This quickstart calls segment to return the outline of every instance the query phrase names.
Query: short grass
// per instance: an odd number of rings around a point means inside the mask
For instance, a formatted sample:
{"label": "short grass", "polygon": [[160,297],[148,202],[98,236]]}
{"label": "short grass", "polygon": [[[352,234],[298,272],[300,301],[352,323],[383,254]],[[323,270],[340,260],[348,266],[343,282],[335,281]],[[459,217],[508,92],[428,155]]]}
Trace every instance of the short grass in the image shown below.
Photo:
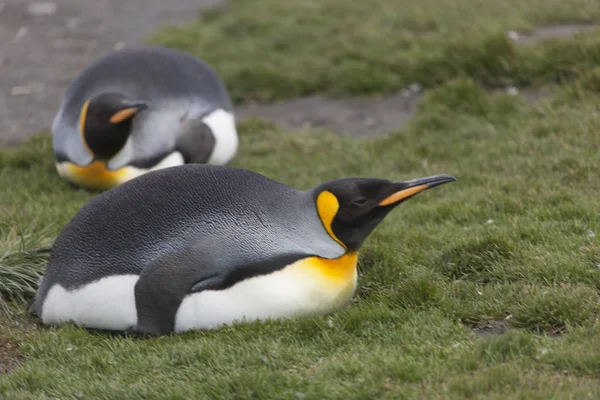
{"label": "short grass", "polygon": [[368,95],[394,92],[415,82],[431,87],[455,78],[468,77],[489,87],[536,84],[568,78],[579,73],[581,69],[600,63],[600,34],[581,35],[576,42],[553,40],[535,47],[514,45],[506,36],[508,29],[525,33],[535,26],[565,23],[585,23],[599,20],[600,4],[597,0],[504,0],[498,1],[476,0],[382,0],[360,1],[334,0],[232,0],[226,9],[207,12],[196,22],[185,26],[164,29],[152,37],[151,42],[185,50],[204,58],[218,71],[230,88],[235,101],[257,100],[262,101],[277,100],[315,93],[334,95]]}
{"label": "short grass", "polygon": [[[0,340],[11,339],[21,357],[20,366],[0,378],[0,398],[14,399],[85,398],[112,399],[319,399],[478,398],[597,399],[600,394],[600,235],[600,135],[600,70],[581,66],[578,78],[562,85],[548,101],[533,106],[514,96],[489,94],[478,74],[451,74],[428,91],[414,120],[403,130],[377,140],[353,140],[322,131],[282,132],[266,122],[250,121],[240,124],[241,151],[232,165],[251,169],[303,190],[332,178],[354,175],[406,179],[440,173],[453,174],[460,180],[421,194],[393,211],[368,239],[359,259],[359,288],[352,304],[331,316],[244,324],[216,331],[145,340],[102,335],[71,326],[39,329],[23,313],[23,304],[30,297],[48,254],[47,248],[75,212],[95,194],[73,189],[55,175],[49,137],[38,136],[16,151],[0,153],[0,294],[4,297]],[[455,1],[456,9],[440,1],[422,1],[422,19],[403,17],[406,25],[431,19],[457,39],[462,31],[491,31],[509,21],[528,23],[582,18],[585,9],[594,15],[594,3],[583,0],[566,10],[552,0],[542,3],[491,2]],[[252,17],[249,2],[237,0],[229,15],[214,15],[205,25],[168,33],[184,45],[226,36],[222,23],[242,17],[270,21],[294,3],[294,16],[313,8],[330,10],[331,25],[362,5],[337,1],[272,3],[260,0],[252,4],[273,6],[263,17]],[[306,83],[308,58],[283,49],[275,55],[264,49],[265,65],[256,56],[246,57],[251,33],[239,36],[239,55],[227,43],[210,51],[230,59],[229,80],[247,62],[252,71],[268,70],[270,63],[286,54],[297,59],[296,71]],[[248,78],[247,86],[237,90],[240,98],[254,98],[252,85],[279,94],[278,81]],[[510,328],[504,335],[477,336],[470,328],[501,321]],[[387,12],[364,6],[373,18],[391,17],[400,3],[377,1]],[[335,40],[353,43],[362,29],[355,25]],[[479,24],[462,18],[465,8],[481,10]],[[588,40],[573,38],[562,49],[580,48]],[[364,17],[373,33],[380,35],[380,25]],[[416,3],[404,2],[408,15],[416,15]],[[332,79],[329,85],[313,87],[327,91],[339,83]],[[320,45],[315,40],[300,50],[307,52]],[[455,57],[467,66],[469,52]],[[368,49],[376,40],[356,47]],[[549,64],[546,70],[552,76],[555,66]],[[335,64],[327,64],[327,71],[336,71]],[[205,29],[202,39],[192,35]],[[495,18],[490,10],[504,11]]]}
{"label": "short grass", "polygon": [[[69,326],[58,329],[36,329],[24,321],[10,329],[24,359],[22,366],[0,380],[0,393],[10,399],[71,398],[137,399],[142,398],[186,399],[191,398],[429,398],[596,398],[600,392],[600,333],[598,292],[600,288],[600,245],[595,234],[600,234],[600,175],[599,96],[571,85],[540,106],[531,106],[512,96],[491,96],[471,81],[459,79],[430,92],[413,122],[404,130],[378,140],[349,140],[321,131],[286,133],[258,120],[241,125],[241,151],[234,165],[254,170],[298,188],[308,188],[330,178],[355,175],[405,179],[439,173],[455,174],[459,181],[419,195],[394,211],[368,240],[361,255],[359,288],[354,303],[340,312],[325,317],[241,325],[219,331],[148,340],[105,336]],[[0,199],[6,212],[2,240],[8,243],[2,269],[38,264],[44,255],[32,250],[46,246],[91,194],[71,188],[54,173],[48,137],[39,137],[15,153],[1,153]],[[502,319],[511,329],[505,335],[480,338],[468,327]],[[20,321],[23,317],[9,309],[4,315]],[[10,288],[2,290],[7,298],[20,293]]]}

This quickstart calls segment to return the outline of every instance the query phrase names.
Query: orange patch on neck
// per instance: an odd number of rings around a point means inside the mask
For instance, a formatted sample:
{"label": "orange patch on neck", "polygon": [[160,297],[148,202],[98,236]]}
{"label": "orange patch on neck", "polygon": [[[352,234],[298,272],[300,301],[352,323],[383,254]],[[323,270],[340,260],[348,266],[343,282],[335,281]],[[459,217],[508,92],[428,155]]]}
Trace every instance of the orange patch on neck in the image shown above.
{"label": "orange patch on neck", "polygon": [[358,257],[358,253],[348,253],[336,259],[326,259],[318,257],[312,257],[307,259],[309,267],[319,272],[322,276],[339,284],[346,284],[355,279],[356,275],[356,269]]}
{"label": "orange patch on neck", "polygon": [[67,178],[80,187],[84,187],[90,189],[96,189],[105,190],[116,186],[124,181],[127,177],[127,172],[125,169],[121,169],[114,171],[107,170],[105,163],[100,161],[96,161],[84,167],[81,167],[74,164],[69,164],[67,168]]}
{"label": "orange patch on neck", "polygon": [[348,249],[347,248],[344,243],[343,243],[337,238],[332,229],[332,223],[339,208],[339,203],[335,195],[328,191],[322,191],[318,196],[316,201],[317,207],[317,211],[322,223],[330,237],[343,247],[344,249]]}

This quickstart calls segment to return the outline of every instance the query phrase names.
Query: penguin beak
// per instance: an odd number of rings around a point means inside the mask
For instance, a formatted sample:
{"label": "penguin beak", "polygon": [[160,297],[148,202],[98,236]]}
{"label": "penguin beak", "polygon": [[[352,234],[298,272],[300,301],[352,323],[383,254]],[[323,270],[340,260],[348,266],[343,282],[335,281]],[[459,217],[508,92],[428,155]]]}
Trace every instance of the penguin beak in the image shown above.
{"label": "penguin beak", "polygon": [[393,193],[380,201],[379,206],[384,206],[395,205],[427,189],[446,183],[453,182],[457,180],[455,177],[448,175],[437,175],[433,176],[402,182],[392,183]]}
{"label": "penguin beak", "polygon": [[127,102],[126,107],[122,109],[110,117],[110,122],[114,124],[120,123],[133,116],[139,112],[139,111],[147,109],[149,107],[143,102]]}
{"label": "penguin beak", "polygon": [[127,107],[130,108],[134,108],[138,110],[139,111],[144,110],[148,108],[148,106],[145,102],[141,101],[132,101],[127,103]]}

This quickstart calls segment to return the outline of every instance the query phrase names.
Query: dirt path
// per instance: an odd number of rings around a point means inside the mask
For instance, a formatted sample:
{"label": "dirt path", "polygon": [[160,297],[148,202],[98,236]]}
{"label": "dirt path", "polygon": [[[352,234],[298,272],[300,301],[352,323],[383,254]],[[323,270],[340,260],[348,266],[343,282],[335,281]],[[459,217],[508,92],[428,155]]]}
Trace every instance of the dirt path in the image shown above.
{"label": "dirt path", "polygon": [[200,9],[223,4],[224,0],[55,0],[51,2],[39,2],[24,0],[0,0],[0,146],[14,145],[21,141],[26,135],[48,129],[66,89],[74,77],[88,64],[105,53],[123,44],[130,45],[140,43],[143,38],[162,24],[178,23],[193,19]]}

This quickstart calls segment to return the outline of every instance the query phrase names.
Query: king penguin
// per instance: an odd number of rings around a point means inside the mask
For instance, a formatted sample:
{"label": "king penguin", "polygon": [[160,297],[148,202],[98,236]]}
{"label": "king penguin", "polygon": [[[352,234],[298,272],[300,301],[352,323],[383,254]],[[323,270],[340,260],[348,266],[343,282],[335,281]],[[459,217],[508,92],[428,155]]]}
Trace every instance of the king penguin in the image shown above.
{"label": "king penguin", "polygon": [[357,258],[363,242],[390,211],[406,200],[427,189],[457,180],[447,174],[405,181],[355,177],[331,180],[306,191],[297,190],[252,171],[224,166],[188,164],[183,166],[151,172],[98,195],[81,208],[56,239],[45,274],[29,309],[30,313],[38,316],[43,324],[58,325],[69,321],[86,328],[148,336],[156,336],[195,330],[211,330],[238,322],[328,314],[346,305],[353,295],[357,281]]}
{"label": "king penguin", "polygon": [[149,46],[122,49],[109,53],[88,66],[73,82],[64,97],[52,125],[53,147],[58,175],[75,185],[90,189],[106,190],[150,171],[188,163],[199,163],[225,165],[234,157],[238,148],[238,138],[232,102],[225,86],[216,73],[203,61],[178,50]]}

